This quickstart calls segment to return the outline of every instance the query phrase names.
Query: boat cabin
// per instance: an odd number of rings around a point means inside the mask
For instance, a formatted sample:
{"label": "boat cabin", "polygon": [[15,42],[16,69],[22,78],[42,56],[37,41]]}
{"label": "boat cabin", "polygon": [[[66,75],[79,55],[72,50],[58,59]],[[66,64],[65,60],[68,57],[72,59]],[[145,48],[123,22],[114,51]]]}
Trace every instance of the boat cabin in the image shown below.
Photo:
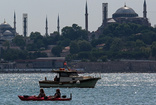
{"label": "boat cabin", "polygon": [[81,80],[84,78],[81,76],[79,76],[77,71],[75,70],[66,70],[63,68],[62,70],[62,68],[58,70],[53,70],[53,72],[57,73],[57,74],[54,79],[54,81],[63,82],[68,82],[71,81],[69,82],[74,81]]}

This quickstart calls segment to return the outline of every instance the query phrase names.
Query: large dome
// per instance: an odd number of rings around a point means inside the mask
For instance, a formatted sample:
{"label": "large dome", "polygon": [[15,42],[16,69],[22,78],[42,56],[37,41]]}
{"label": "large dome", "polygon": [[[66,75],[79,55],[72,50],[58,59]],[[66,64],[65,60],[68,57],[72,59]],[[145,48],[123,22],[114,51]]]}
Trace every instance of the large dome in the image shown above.
{"label": "large dome", "polygon": [[9,24],[4,21],[4,23],[0,24],[0,28],[8,28],[6,29],[11,28],[12,28]]}
{"label": "large dome", "polygon": [[137,17],[138,15],[132,8],[128,7],[125,5],[125,6],[120,8],[113,14],[113,18],[122,17]]}

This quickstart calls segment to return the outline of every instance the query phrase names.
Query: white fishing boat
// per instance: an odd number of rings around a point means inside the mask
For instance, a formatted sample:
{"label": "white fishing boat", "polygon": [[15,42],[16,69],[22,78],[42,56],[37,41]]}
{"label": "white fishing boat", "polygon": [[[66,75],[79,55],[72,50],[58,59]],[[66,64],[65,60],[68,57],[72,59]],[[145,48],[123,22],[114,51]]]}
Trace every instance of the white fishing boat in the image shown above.
{"label": "white fishing boat", "polygon": [[94,88],[96,84],[96,83],[100,78],[101,80],[101,77],[85,76],[80,76],[79,77],[78,72],[77,70],[73,70],[62,68],[58,69],[60,70],[54,70],[51,72],[57,73],[57,74],[54,79],[55,80],[48,80],[45,76],[45,80],[39,81],[40,88],[44,88],[57,87],[67,87],[71,88],[75,87],[80,88]]}

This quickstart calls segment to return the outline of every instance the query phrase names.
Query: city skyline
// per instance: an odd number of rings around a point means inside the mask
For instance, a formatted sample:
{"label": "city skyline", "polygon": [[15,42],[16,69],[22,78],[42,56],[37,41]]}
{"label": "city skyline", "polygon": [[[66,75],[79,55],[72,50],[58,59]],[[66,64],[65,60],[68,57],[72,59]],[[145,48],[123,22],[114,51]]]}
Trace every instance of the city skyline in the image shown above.
{"label": "city skyline", "polygon": [[[13,0],[5,0],[7,1],[2,1],[2,4],[5,4],[9,2],[9,4],[0,6],[1,12],[0,19],[0,23],[3,23],[5,18],[7,23],[11,25],[13,28],[14,16],[14,10],[16,14],[16,27],[17,33],[22,34],[23,34],[23,26],[22,17],[23,13],[27,13],[28,15],[28,35],[32,32],[39,32],[43,35],[45,35],[46,18],[47,16],[48,22],[48,30],[49,34],[55,32],[53,31],[57,31],[57,23],[58,15],[59,13],[60,27],[60,32],[62,28],[66,26],[70,26],[75,23],[82,27],[84,30],[85,28],[85,12],[86,0],[80,0],[82,1],[74,0],[67,0],[69,1],[61,0],[45,0],[47,1],[39,0],[32,0],[34,1],[29,0],[25,1],[17,0],[11,1]],[[102,22],[102,3],[108,3],[108,17],[112,17],[112,14],[116,12],[117,9],[124,6],[125,2],[128,7],[130,7],[134,9],[136,13],[138,13],[139,17],[143,17],[143,4],[144,0],[117,0],[119,1],[111,0],[101,0],[95,1],[87,0],[88,14],[88,30],[91,31],[95,31],[101,26]],[[147,4],[147,17],[151,23],[153,27],[155,23],[156,25],[156,18],[155,20],[156,14],[156,8],[154,4],[156,4],[156,1],[152,0],[146,0]],[[5,6],[10,6],[6,8],[5,7]]]}

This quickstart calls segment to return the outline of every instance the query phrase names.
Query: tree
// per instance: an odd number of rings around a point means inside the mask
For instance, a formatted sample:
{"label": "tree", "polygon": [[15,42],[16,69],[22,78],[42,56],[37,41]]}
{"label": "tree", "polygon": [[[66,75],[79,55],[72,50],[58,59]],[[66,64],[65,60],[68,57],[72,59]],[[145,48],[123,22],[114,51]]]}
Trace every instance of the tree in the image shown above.
{"label": "tree", "polygon": [[151,48],[152,52],[152,56],[156,58],[156,40],[154,43],[153,41]]}
{"label": "tree", "polygon": [[[32,42],[34,42],[32,46],[34,47],[27,46],[30,48],[26,48],[32,50],[33,51],[40,50],[41,47],[44,47],[45,48],[47,43],[44,38],[39,32],[34,32],[36,33],[32,32],[30,35],[30,39],[34,41]],[[44,42],[45,42],[45,43],[44,44]]]}
{"label": "tree", "polygon": [[10,46],[10,45],[9,41],[5,41],[2,45],[7,48],[11,47]]}
{"label": "tree", "polygon": [[59,57],[61,52],[62,52],[62,47],[60,46],[55,46],[57,47],[53,47],[53,49],[51,51],[54,55]]}
{"label": "tree", "polygon": [[153,41],[156,41],[156,33],[152,31],[148,31],[144,33],[143,32],[142,39],[144,42],[145,43],[149,45],[153,43]]}
{"label": "tree", "polygon": [[25,45],[25,41],[23,36],[22,35],[18,35],[14,37],[16,38],[13,39],[13,43],[23,49]]}
{"label": "tree", "polygon": [[114,38],[114,39],[110,47],[110,50],[115,51],[119,51],[123,48],[123,44],[121,39],[119,38]]}
{"label": "tree", "polygon": [[38,32],[31,32],[30,37],[30,39],[35,40],[39,39],[43,39],[43,36]]}
{"label": "tree", "polygon": [[104,63],[105,62],[107,61],[107,56],[102,56],[101,59]]}
{"label": "tree", "polygon": [[17,60],[20,59],[26,59],[28,55],[27,51],[23,50],[9,49],[8,49],[4,51],[6,52],[3,54],[3,56],[4,60],[11,61]]}
{"label": "tree", "polygon": [[78,44],[74,41],[72,43],[71,41],[70,48],[70,52],[71,54],[75,54],[79,52],[79,48]]}
{"label": "tree", "polygon": [[79,43],[80,52],[81,51],[91,51],[92,47],[90,43],[84,40],[82,41],[77,42]]}
{"label": "tree", "polygon": [[87,52],[82,52],[78,53],[78,58],[81,59],[90,59],[91,57],[91,53]]}
{"label": "tree", "polygon": [[62,29],[62,36],[64,36],[64,37],[69,39],[72,40],[84,39],[87,40],[88,39],[87,34],[88,33],[84,30],[82,30],[82,28],[76,24],[73,24],[72,27],[67,26]]}
{"label": "tree", "polygon": [[70,45],[71,40],[67,38],[66,38],[63,40],[59,41],[59,45],[64,46],[65,47]]}

